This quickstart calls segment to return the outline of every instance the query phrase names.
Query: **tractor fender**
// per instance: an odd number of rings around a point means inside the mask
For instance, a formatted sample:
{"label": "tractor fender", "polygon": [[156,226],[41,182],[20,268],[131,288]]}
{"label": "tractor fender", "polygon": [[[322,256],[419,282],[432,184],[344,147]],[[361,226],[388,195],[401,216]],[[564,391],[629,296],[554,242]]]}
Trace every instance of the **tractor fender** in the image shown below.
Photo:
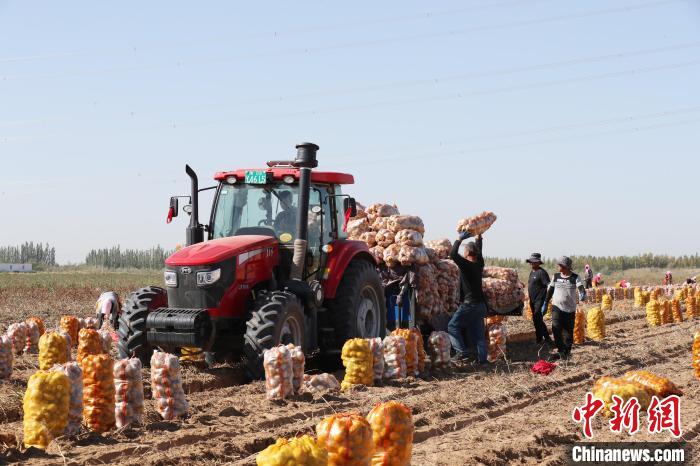
{"label": "tractor fender", "polygon": [[376,262],[374,258],[371,254],[365,242],[361,241],[347,240],[337,240],[332,243],[332,251],[328,254],[324,276],[323,285],[325,298],[330,299],[334,298],[338,287],[348,266],[353,259],[365,260],[376,267]]}

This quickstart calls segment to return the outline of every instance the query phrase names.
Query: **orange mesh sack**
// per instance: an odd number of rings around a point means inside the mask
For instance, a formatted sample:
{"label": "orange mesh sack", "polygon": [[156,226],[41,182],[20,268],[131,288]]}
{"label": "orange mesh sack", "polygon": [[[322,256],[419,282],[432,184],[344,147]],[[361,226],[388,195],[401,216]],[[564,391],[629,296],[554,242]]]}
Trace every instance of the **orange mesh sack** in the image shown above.
{"label": "orange mesh sack", "polygon": [[23,406],[24,416],[23,420],[24,442],[25,447],[34,447],[45,450],[53,439],[63,435],[68,419],[70,395],[70,383],[67,376],[60,372],[39,370],[29,378],[23,400]]}
{"label": "orange mesh sack", "polygon": [[345,376],[341,384],[341,390],[344,390],[354,385],[359,385],[372,386],[374,381],[373,374],[373,358],[369,343],[367,340],[360,338],[348,339],[343,346],[341,354],[342,361],[345,368]]}
{"label": "orange mesh sack", "polygon": [[76,360],[80,363],[87,356],[92,355],[103,354],[103,344],[102,339],[97,330],[84,328],[79,331],[79,340]]}
{"label": "orange mesh sack", "polygon": [[39,355],[38,359],[40,369],[44,370],[48,370],[57,364],[63,364],[68,361],[66,349],[68,345],[66,338],[57,332],[47,332],[39,338]]}
{"label": "orange mesh sack", "polygon": [[70,436],[74,436],[79,434],[83,418],[83,373],[80,365],[76,362],[68,362],[61,365],[55,365],[52,370],[60,372],[66,375],[70,384],[70,393],[69,402],[68,421],[63,435]]}
{"label": "orange mesh sack", "polygon": [[573,337],[573,343],[579,345],[585,343],[585,333],[586,317],[585,313],[582,308],[577,308],[575,317],[575,321]]}
{"label": "orange mesh sack", "polygon": [[700,378],[700,331],[695,333],[692,346],[692,366],[693,366],[696,378]]}
{"label": "orange mesh sack", "polygon": [[73,316],[62,316],[60,320],[60,328],[64,331],[70,336],[71,346],[73,347],[77,347],[78,342],[79,322],[77,318]]}
{"label": "orange mesh sack", "polygon": [[671,304],[671,308],[673,320],[674,322],[679,323],[683,322],[683,318],[681,306],[681,302],[678,300],[673,300]]}
{"label": "orange mesh sack", "polygon": [[294,376],[292,355],[290,349],[285,346],[281,345],[265,351],[263,357],[263,362],[265,373],[266,394],[268,399],[283,399],[294,393],[294,389],[293,380]]}
{"label": "orange mesh sack", "polygon": [[83,371],[83,420],[88,428],[96,432],[107,432],[115,427],[115,391],[113,371],[113,361],[110,356],[103,354],[85,356],[80,364]]}
{"label": "orange mesh sack", "polygon": [[303,379],[305,367],[305,356],[301,347],[291,344],[286,345],[290,350],[292,361],[292,367],[293,375],[292,384],[295,393],[299,394],[303,383]]}
{"label": "orange mesh sack", "polygon": [[443,371],[450,369],[450,362],[451,342],[448,333],[443,331],[433,331],[430,336],[428,341],[428,345],[432,369]]}
{"label": "orange mesh sack", "polygon": [[650,394],[651,395],[655,395],[660,398],[664,398],[670,395],[675,395],[682,396],[683,392],[668,378],[662,377],[645,370],[637,370],[633,371],[629,371],[622,376],[622,379],[637,383],[645,387]]}
{"label": "orange mesh sack", "polygon": [[407,376],[418,375],[418,342],[415,334],[408,329],[397,329],[392,332],[392,335],[403,337],[406,342],[406,368]]}
{"label": "orange mesh sack", "polygon": [[36,322],[29,320],[25,321],[26,331],[27,329],[26,336],[25,353],[32,354],[38,353],[38,345],[41,334],[40,329]]}
{"label": "orange mesh sack", "polygon": [[15,354],[20,355],[23,353],[26,346],[27,334],[27,325],[23,322],[19,323],[14,323],[8,326],[6,333],[10,338],[13,346],[13,350]]}
{"label": "orange mesh sack", "polygon": [[410,329],[410,331],[413,335],[416,343],[417,355],[417,359],[416,370],[415,374],[418,375],[425,371],[425,364],[426,354],[424,346],[423,338],[419,328],[415,327]]}
{"label": "orange mesh sack", "polygon": [[406,353],[406,341],[404,337],[391,335],[384,338],[383,342],[384,364],[384,372],[383,379],[390,380],[402,379],[407,376]]}
{"label": "orange mesh sack", "polygon": [[407,406],[396,401],[389,401],[375,406],[366,417],[373,431],[373,440],[375,451],[371,462],[371,466],[409,466],[411,462],[412,447],[414,431],[414,426],[411,411]]}
{"label": "orange mesh sack", "polygon": [[153,397],[156,403],[156,409],[163,419],[168,420],[172,420],[176,418],[185,416],[188,410],[188,406],[182,385],[179,362],[177,356],[165,352],[155,351],[151,358],[151,386]]}
{"label": "orange mesh sack", "polygon": [[6,379],[10,378],[13,370],[13,363],[14,357],[11,339],[6,335],[0,335],[0,379]]}
{"label": "orange mesh sack", "polygon": [[374,452],[373,433],[369,422],[359,414],[351,413],[344,413],[331,416],[321,421],[316,427],[317,440],[319,445],[326,448],[328,455],[328,466],[369,466]]}
{"label": "orange mesh sack", "polygon": [[377,337],[378,338],[373,338],[367,339],[370,346],[370,350],[372,354],[373,368],[373,377],[375,381],[381,381],[382,377],[383,377],[384,367],[383,346],[381,338]]}
{"label": "orange mesh sack", "polygon": [[663,325],[668,324],[673,322],[672,311],[672,301],[665,300],[660,303],[661,309],[661,322]]}
{"label": "orange mesh sack", "polygon": [[113,372],[115,384],[115,418],[117,428],[121,428],[131,425],[137,425],[142,423],[143,412],[144,408],[144,395],[142,377],[142,366],[141,361],[137,358],[117,360],[114,364]]}
{"label": "orange mesh sack", "polygon": [[700,313],[697,308],[697,300],[695,296],[689,296],[686,300],[686,316],[688,320],[693,318],[700,317]]}
{"label": "orange mesh sack", "polygon": [[28,318],[25,322],[25,323],[34,322],[37,326],[39,328],[40,336],[44,334],[45,332],[45,326],[43,320],[39,317],[33,316]]}

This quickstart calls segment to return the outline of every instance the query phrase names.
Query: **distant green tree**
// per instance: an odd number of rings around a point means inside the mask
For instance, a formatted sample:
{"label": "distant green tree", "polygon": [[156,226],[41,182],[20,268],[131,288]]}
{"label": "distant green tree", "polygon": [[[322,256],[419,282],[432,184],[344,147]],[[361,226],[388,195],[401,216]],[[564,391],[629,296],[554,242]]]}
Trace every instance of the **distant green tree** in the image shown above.
{"label": "distant green tree", "polygon": [[148,269],[158,269],[163,267],[165,259],[175,251],[166,251],[160,245],[146,250],[128,249],[122,250],[119,245],[108,248],[96,249],[91,250],[87,255],[85,259],[86,265],[112,269],[125,268]]}

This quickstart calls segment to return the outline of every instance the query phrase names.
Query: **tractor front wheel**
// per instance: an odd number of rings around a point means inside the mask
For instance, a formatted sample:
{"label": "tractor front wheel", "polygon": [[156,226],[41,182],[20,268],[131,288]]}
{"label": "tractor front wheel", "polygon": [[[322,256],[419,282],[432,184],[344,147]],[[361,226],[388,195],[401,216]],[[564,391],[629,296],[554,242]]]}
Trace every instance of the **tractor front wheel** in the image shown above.
{"label": "tractor front wheel", "polygon": [[246,324],[246,333],[244,339],[244,352],[246,359],[246,373],[253,380],[262,379],[264,375],[263,360],[263,352],[280,344],[292,344],[305,348],[304,341],[304,316],[302,306],[298,298],[289,291],[276,291],[274,292],[261,292],[256,301],[250,317]]}
{"label": "tractor front wheel", "polygon": [[163,307],[167,307],[167,293],[165,289],[153,285],[133,292],[125,302],[119,320],[117,333],[119,337],[118,350],[120,358],[138,357],[144,366],[149,366],[153,349],[148,343],[146,337],[146,320],[149,313],[154,310]]}

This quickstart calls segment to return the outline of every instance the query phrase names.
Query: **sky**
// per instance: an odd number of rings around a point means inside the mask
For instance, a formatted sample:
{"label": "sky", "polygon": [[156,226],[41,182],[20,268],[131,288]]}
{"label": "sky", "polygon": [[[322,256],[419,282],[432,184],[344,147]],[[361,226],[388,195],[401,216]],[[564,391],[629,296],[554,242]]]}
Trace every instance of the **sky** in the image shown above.
{"label": "sky", "polygon": [[[215,171],[261,166],[268,160],[293,157],[295,144],[306,140],[319,144],[319,169],[351,172],[357,183],[348,189],[361,203],[395,202],[402,213],[422,216],[428,239],[454,237],[457,220],[489,209],[500,217],[485,237],[484,251],[489,256],[527,257],[534,250],[549,257],[564,254],[624,255],[648,252],[679,255],[697,253],[700,224],[696,189],[700,175],[700,2],[693,0],[505,0],[348,2],[20,1],[0,1],[0,246],[35,241],[54,244],[59,263],[82,262],[89,249],[117,245],[126,248],[173,247],[184,240],[187,215],[165,224],[169,196],[189,193],[184,167],[187,162],[200,174],[200,187],[212,184]],[[208,219],[207,197],[202,197],[201,218]]]}

